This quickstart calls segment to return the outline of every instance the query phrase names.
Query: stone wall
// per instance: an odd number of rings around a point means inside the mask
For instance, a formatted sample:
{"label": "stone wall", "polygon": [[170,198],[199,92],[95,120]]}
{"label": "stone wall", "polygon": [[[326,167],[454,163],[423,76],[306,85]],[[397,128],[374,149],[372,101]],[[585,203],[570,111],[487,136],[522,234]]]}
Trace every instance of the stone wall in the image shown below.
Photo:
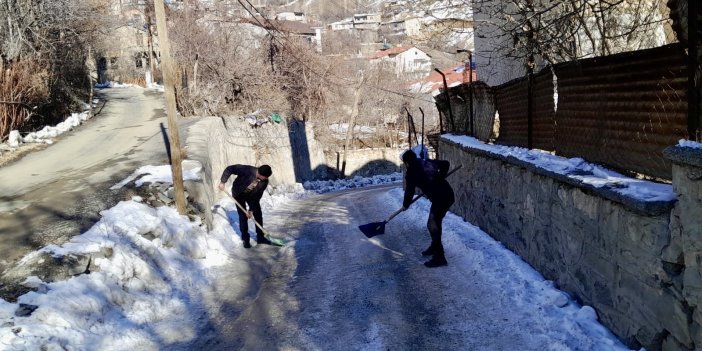
{"label": "stone wall", "polygon": [[596,309],[600,320],[631,347],[643,346],[650,350],[691,350],[702,345],[701,315],[696,307],[702,300],[702,271],[700,264],[702,260],[702,184],[699,166],[677,162],[674,171],[674,189],[678,194],[679,202],[644,203],[622,197],[610,191],[590,187],[516,159],[462,146],[446,139],[440,139],[441,158],[449,160],[455,166],[461,163],[464,167],[449,179],[458,198],[451,210],[490,234],[579,301]]}
{"label": "stone wall", "polygon": [[[356,176],[367,177],[380,174],[387,174],[400,172],[402,163],[400,156],[403,150],[395,148],[376,148],[372,149],[348,150],[345,174],[348,176]],[[331,167],[337,170],[341,170],[343,157],[343,152],[328,152],[326,155],[327,164]]]}

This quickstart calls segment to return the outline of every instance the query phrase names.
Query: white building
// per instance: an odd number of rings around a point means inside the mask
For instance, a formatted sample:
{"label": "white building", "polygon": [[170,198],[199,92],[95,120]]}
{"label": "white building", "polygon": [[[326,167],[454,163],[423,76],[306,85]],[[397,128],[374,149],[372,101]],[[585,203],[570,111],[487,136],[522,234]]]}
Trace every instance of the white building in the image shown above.
{"label": "white building", "polygon": [[401,46],[383,50],[377,51],[371,55],[370,59],[372,65],[389,65],[393,67],[395,72],[398,77],[403,76],[408,78],[417,79],[425,77],[431,72],[432,66],[431,57],[423,51],[413,46]]}
{"label": "white building", "polygon": [[276,20],[294,21],[301,22],[307,22],[306,15],[302,12],[281,12],[276,15]]}
{"label": "white building", "polygon": [[331,23],[330,25],[331,29],[335,31],[352,29],[354,24],[352,18],[348,18],[340,21]]}
{"label": "white building", "polygon": [[[599,26],[594,14],[589,10],[575,15],[585,18],[585,28],[579,25],[577,35],[573,36],[568,44],[574,49],[572,56],[579,58],[599,56],[656,47],[670,43],[672,39],[666,36],[666,16],[656,0],[643,0],[634,2],[624,1],[608,9],[606,13],[597,15],[611,21],[605,29]],[[526,75],[526,50],[523,42],[515,46],[515,41],[525,41],[527,32],[516,30],[509,32],[504,31],[505,27],[516,27],[515,23],[521,23],[519,12],[505,0],[498,0],[491,2],[475,2],[475,50],[473,57],[477,64],[478,76],[492,87]],[[559,18],[565,18],[567,12],[557,0],[543,2],[544,10],[537,8],[543,23]],[[535,71],[547,65],[537,52]],[[558,54],[558,50],[552,50],[550,59],[556,62],[565,61]],[[558,48],[547,41],[540,46],[546,50]],[[601,34],[603,30],[607,31],[606,36]],[[540,38],[546,37],[541,33]]]}

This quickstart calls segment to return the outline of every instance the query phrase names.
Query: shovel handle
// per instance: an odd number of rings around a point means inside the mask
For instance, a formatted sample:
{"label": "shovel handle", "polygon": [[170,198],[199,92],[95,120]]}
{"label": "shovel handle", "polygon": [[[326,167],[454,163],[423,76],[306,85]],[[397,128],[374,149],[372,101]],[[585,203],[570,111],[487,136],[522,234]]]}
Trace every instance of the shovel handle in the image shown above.
{"label": "shovel handle", "polygon": [[[402,208],[392,214],[385,222],[388,222],[398,215],[399,213],[403,212]],[[463,166],[459,164],[459,165],[449,172],[447,173],[446,177],[450,176],[452,174],[461,168]],[[421,195],[417,195],[411,200],[410,205],[417,201],[418,200],[422,197],[424,197],[424,194],[419,194]]]}
{"label": "shovel handle", "polygon": [[[237,207],[243,211],[248,213],[250,211],[248,211],[232,196],[224,190],[219,190],[224,193],[228,196],[228,197],[232,199]],[[259,228],[266,236],[270,235],[268,233],[255,219],[251,218],[253,221],[256,227]]]}

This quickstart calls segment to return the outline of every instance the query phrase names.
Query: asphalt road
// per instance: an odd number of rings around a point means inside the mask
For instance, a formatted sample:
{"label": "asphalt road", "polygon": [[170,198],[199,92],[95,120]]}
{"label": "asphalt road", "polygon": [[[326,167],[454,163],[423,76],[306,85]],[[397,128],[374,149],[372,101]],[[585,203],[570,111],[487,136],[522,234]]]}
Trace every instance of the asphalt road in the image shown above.
{"label": "asphalt road", "polygon": [[18,161],[0,168],[0,271],[4,271],[28,252],[50,243],[61,243],[91,227],[99,218],[99,211],[111,207],[127,195],[123,193],[109,190],[110,186],[120,181],[140,166],[148,164],[167,164],[167,157],[159,123],[167,125],[162,93],[138,88],[119,88],[101,90],[97,96],[105,101],[105,106],[98,114],[74,130],[61,136],[56,143],[45,149],[30,154]]}

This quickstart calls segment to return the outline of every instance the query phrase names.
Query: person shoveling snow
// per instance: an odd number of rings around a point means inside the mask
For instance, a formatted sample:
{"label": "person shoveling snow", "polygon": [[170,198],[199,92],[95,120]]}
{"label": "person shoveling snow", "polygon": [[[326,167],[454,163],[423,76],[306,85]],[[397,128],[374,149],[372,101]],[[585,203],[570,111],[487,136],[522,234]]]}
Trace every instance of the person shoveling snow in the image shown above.
{"label": "person shoveling snow", "polygon": [[246,165],[236,164],[228,166],[223,172],[218,188],[223,191],[226,183],[231,175],[237,175],[232,185],[231,193],[234,200],[237,205],[237,211],[239,218],[239,226],[244,248],[251,248],[250,235],[248,231],[248,219],[253,218],[256,224],[257,244],[273,244],[262,228],[263,221],[260,201],[263,194],[268,185],[268,179],[272,174],[272,168],[268,165],[264,165],[257,167]]}

